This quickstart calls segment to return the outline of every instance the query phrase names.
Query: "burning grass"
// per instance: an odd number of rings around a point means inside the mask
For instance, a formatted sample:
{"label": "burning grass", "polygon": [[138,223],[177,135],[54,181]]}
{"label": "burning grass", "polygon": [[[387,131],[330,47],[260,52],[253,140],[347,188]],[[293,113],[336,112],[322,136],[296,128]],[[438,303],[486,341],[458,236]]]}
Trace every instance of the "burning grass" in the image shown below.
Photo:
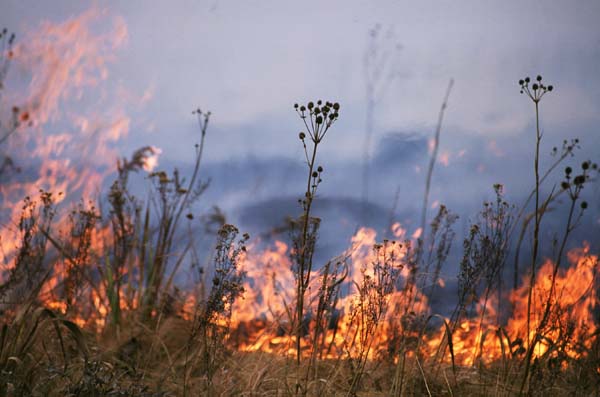
{"label": "burning grass", "polygon": [[[600,390],[600,357],[598,256],[584,241],[579,248],[566,250],[568,239],[587,209],[581,190],[595,178],[597,165],[585,160],[577,172],[567,166],[560,187],[544,197],[540,187],[556,167],[572,155],[579,142],[566,143],[545,175],[538,165],[541,134],[536,134],[535,185],[527,202],[518,209],[505,201],[501,184],[495,186],[496,200],[486,203],[463,240],[455,309],[451,314],[434,312],[430,304],[436,290],[444,287],[442,269],[450,259],[457,216],[442,204],[429,223],[424,209],[421,228],[410,233],[397,223],[390,228],[395,239],[378,239],[376,230],[359,228],[344,252],[323,264],[313,263],[321,220],[312,215],[312,205],[326,173],[316,154],[325,134],[334,141],[333,125],[342,110],[338,103],[316,101],[294,106],[306,130],[298,135],[306,154],[307,184],[299,203],[302,215],[289,221],[289,241],[253,241],[217,213],[213,220],[218,226],[211,255],[198,252],[192,224],[197,221],[192,208],[209,184],[201,180],[202,156],[211,113],[195,110],[201,132],[191,175],[153,171],[160,149],[149,146],[140,149],[129,159],[119,159],[112,184],[104,199],[77,202],[102,175],[75,175],[67,162],[44,162],[34,180],[19,181],[18,170],[2,167],[0,174],[11,176],[0,183],[2,213],[0,294],[2,315],[0,338],[0,396],[58,396],[329,395],[333,396],[468,395],[592,395]],[[542,257],[540,227],[551,205],[559,205],[557,197],[567,198],[568,214],[564,230],[556,230],[555,255]],[[25,134],[39,113],[33,107],[24,120],[19,108],[1,137],[0,145],[16,134]],[[538,77],[530,88],[528,77],[519,84],[533,102],[538,119],[540,98],[553,90]],[[150,194],[146,197],[135,196],[129,186],[130,177],[146,171]],[[518,264],[525,235],[533,236],[532,257],[525,270]],[[516,251],[514,276],[523,280],[506,289],[506,271],[512,251]],[[4,80],[8,60],[12,55],[12,37],[0,63]],[[177,277],[186,267],[194,282],[179,286]],[[451,84],[441,110],[435,141],[436,149]],[[424,201],[427,208],[430,177],[438,150],[433,151]],[[15,207],[15,196],[22,193],[21,206]],[[81,27],[72,22],[70,30]]]}

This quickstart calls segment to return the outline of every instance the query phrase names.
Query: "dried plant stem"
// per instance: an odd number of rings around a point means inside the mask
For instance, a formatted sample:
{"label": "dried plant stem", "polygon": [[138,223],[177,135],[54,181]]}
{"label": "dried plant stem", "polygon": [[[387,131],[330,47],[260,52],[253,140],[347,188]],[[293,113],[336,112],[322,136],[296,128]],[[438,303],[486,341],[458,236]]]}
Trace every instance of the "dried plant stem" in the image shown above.
{"label": "dried plant stem", "polygon": [[421,236],[425,235],[426,220],[428,205],[432,177],[439,147],[440,135],[444,114],[447,107],[448,99],[454,83],[454,79],[450,79],[439,113],[434,139],[434,143],[427,174],[425,187],[421,217]]}
{"label": "dried plant stem", "polygon": [[310,275],[312,268],[312,261],[307,261],[307,249],[308,230],[310,219],[310,212],[312,207],[313,197],[311,193],[311,185],[312,177],[317,150],[317,143],[315,141],[312,152],[311,159],[308,163],[309,171],[307,180],[306,201],[306,205],[303,216],[303,220],[301,240],[301,248],[298,279],[297,286],[297,313],[296,336],[296,357],[297,365],[300,366],[301,356],[301,341],[303,330],[304,299],[306,290],[310,280]]}
{"label": "dried plant stem", "polygon": [[542,136],[540,131],[539,114],[539,103],[542,97],[548,92],[553,90],[553,85],[545,86],[542,82],[542,78],[539,74],[536,79],[538,81],[529,86],[530,78],[528,77],[519,81],[521,88],[521,94],[526,93],[528,97],[532,100],[535,106],[536,128],[536,134],[534,164],[535,184],[534,188],[535,196],[535,202],[533,244],[529,283],[528,289],[525,340],[527,352],[525,368],[519,394],[522,394],[529,375],[530,363],[536,336],[531,337],[531,311],[533,290],[535,285],[537,265],[539,249],[539,236],[541,219],[552,195],[544,203],[540,209],[540,184],[539,161],[540,144]]}
{"label": "dried plant stem", "polygon": [[526,338],[528,349],[531,343],[530,337],[531,309],[532,294],[535,282],[536,272],[536,268],[539,246],[539,232],[540,226],[539,197],[540,184],[539,171],[539,155],[541,136],[539,126],[539,100],[534,100],[536,117],[536,145],[534,162],[535,182],[535,218],[533,242],[532,260],[531,265],[527,305],[527,338]]}

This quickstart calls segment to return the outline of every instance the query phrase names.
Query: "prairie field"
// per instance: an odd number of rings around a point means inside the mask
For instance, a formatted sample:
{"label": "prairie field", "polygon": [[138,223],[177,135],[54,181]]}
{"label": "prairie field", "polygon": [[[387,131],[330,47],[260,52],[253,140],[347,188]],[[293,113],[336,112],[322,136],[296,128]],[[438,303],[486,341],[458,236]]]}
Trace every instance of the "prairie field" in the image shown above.
{"label": "prairie field", "polygon": [[[124,19],[107,10],[96,7],[58,23],[51,18],[24,32],[2,29],[0,44],[0,396],[600,396],[600,327],[598,138],[582,126],[597,116],[596,79],[592,76],[586,103],[568,105],[583,85],[538,75],[536,69],[501,82],[500,89],[463,95],[471,80],[447,76],[433,98],[425,87],[413,101],[416,114],[429,105],[430,117],[416,133],[379,133],[397,105],[384,92],[402,79],[420,79],[398,66],[404,50],[392,30],[378,23],[368,31],[363,56],[364,99],[346,102],[345,83],[322,89],[332,77],[324,67],[310,97],[249,111],[265,98],[286,98],[293,84],[273,76],[272,94],[250,85],[241,94],[216,70],[205,82],[221,86],[227,101],[216,99],[217,110],[209,111],[210,98],[162,135],[153,131],[171,128],[160,116],[174,109],[160,80],[141,93],[127,87],[134,75],[113,65],[119,48],[136,39],[140,14],[123,8]],[[493,131],[518,130],[503,140],[459,132],[457,116],[466,110],[474,124]],[[215,2],[207,6],[207,29],[221,29],[232,6]],[[207,44],[208,70],[218,53],[222,38]],[[471,115],[488,102],[489,93],[498,99],[491,114]],[[166,78],[183,93],[189,85],[174,71]],[[322,42],[345,46],[334,32]],[[16,4],[6,5],[10,16],[24,12]],[[291,13],[267,20],[278,27]],[[325,57],[332,48],[327,46],[313,57]],[[301,63],[313,55],[301,54],[292,59]],[[240,108],[235,96],[251,98]],[[171,42],[165,52],[188,42]],[[276,51],[280,35],[270,38]],[[180,63],[196,59],[186,53]],[[186,13],[175,6],[168,12]],[[278,153],[293,153],[291,160]]]}

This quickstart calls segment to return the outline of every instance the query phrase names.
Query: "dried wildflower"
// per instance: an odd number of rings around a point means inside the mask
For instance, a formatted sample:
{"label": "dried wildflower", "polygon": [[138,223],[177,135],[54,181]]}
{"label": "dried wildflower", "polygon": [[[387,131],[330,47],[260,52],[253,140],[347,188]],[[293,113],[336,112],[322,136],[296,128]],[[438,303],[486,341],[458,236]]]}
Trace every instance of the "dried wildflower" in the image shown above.
{"label": "dried wildflower", "polygon": [[[318,187],[322,181],[319,175],[324,170],[322,166],[315,167],[317,148],[329,129],[338,118],[339,105],[335,106],[328,102],[322,107],[322,100],[317,100],[316,105],[312,101],[296,110],[306,129],[306,133],[300,132],[299,137],[303,144],[308,170],[308,177],[306,190],[304,194],[304,198],[297,201],[302,205],[303,215],[294,223],[297,227],[293,228],[297,233],[292,238],[294,247],[292,257],[294,274],[296,279],[296,306],[293,318],[292,332],[296,335],[296,343],[297,363],[300,364],[301,351],[300,340],[305,334],[304,318],[305,308],[305,294],[311,281],[312,261],[317,232],[320,220],[310,216],[312,204]],[[305,139],[307,134],[310,139],[307,143]],[[336,112],[331,113],[332,106]],[[317,329],[316,334],[320,333]]]}
{"label": "dried wildflower", "polygon": [[529,77],[524,78],[519,80],[520,92],[522,94],[527,94],[536,104],[540,101],[544,94],[553,90],[552,84],[547,86],[541,83],[543,77],[539,74],[536,78],[537,82],[529,86],[530,81],[531,81]]}

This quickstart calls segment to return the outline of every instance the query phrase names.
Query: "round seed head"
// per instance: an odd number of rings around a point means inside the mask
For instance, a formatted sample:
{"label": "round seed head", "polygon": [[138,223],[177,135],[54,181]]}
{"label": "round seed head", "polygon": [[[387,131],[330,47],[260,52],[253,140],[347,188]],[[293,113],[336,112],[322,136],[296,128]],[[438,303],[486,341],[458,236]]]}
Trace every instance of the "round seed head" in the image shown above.
{"label": "round seed head", "polygon": [[542,76],[541,75],[537,75],[536,81],[537,80],[539,83],[542,79]]}

